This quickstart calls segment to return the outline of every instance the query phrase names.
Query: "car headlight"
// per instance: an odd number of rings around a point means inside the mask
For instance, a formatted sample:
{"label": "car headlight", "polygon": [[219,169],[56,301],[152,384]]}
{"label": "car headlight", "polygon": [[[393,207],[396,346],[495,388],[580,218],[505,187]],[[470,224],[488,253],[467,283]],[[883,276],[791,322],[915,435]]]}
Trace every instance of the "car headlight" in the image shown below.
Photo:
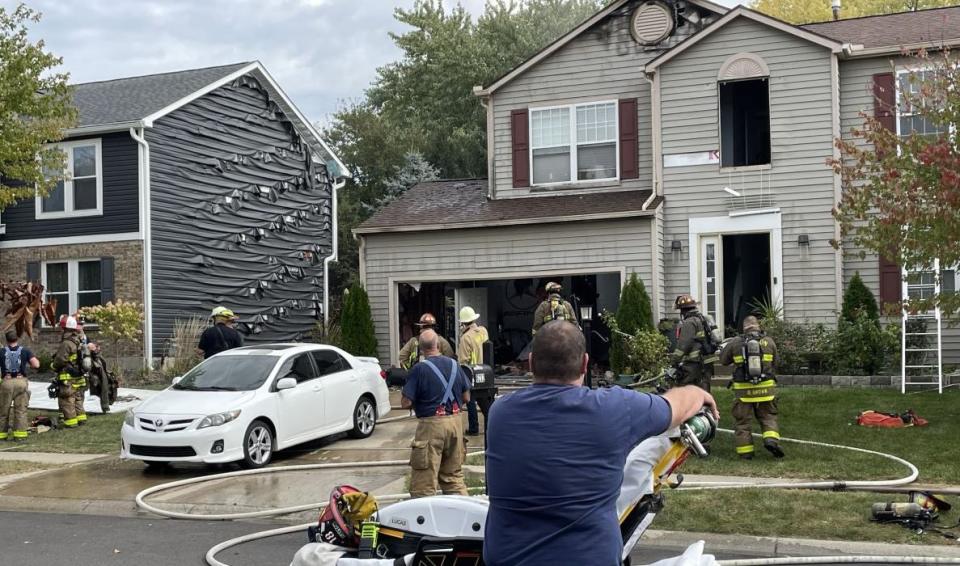
{"label": "car headlight", "polygon": [[131,427],[135,427],[135,416],[133,410],[129,410],[125,412],[124,423],[125,424]]}
{"label": "car headlight", "polygon": [[236,410],[219,413],[206,416],[201,421],[197,428],[200,429],[211,427],[220,426],[236,419],[240,415],[241,410]]}

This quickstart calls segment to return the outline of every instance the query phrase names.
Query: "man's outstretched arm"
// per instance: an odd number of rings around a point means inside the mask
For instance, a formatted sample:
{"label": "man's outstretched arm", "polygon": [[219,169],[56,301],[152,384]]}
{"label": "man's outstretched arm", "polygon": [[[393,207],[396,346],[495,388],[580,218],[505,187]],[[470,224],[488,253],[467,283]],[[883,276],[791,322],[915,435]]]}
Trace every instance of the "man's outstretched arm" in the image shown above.
{"label": "man's outstretched arm", "polygon": [[663,393],[662,397],[668,401],[671,407],[672,415],[670,429],[678,426],[699,412],[702,407],[707,406],[718,421],[719,415],[715,399],[711,395],[699,387],[690,385],[690,386],[675,387]]}

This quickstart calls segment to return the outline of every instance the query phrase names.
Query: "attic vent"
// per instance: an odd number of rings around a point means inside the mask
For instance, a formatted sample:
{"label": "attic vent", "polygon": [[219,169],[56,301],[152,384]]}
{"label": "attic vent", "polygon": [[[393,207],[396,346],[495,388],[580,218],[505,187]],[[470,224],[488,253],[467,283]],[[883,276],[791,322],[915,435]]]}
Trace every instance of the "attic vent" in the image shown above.
{"label": "attic vent", "polygon": [[639,43],[646,46],[655,45],[667,38],[674,29],[674,20],[673,13],[670,7],[660,1],[649,1],[639,6],[635,11],[631,20],[631,32],[635,40]]}
{"label": "attic vent", "polygon": [[738,53],[728,58],[721,67],[718,77],[718,81],[727,81],[766,77],[770,75],[769,69],[763,59],[758,56],[751,53]]}

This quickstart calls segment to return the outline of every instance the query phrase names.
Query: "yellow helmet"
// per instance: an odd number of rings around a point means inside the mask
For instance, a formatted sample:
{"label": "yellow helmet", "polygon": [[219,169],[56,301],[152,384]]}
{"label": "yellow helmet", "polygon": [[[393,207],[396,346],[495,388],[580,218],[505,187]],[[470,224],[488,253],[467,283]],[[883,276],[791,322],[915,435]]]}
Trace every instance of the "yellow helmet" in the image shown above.
{"label": "yellow helmet", "polygon": [[460,310],[459,315],[459,320],[461,324],[469,324],[479,319],[480,317],[479,313],[476,313],[474,309],[469,306],[465,306]]}
{"label": "yellow helmet", "polygon": [[231,319],[236,317],[232,310],[222,306],[218,306],[213,309],[211,313],[211,318],[224,318]]}

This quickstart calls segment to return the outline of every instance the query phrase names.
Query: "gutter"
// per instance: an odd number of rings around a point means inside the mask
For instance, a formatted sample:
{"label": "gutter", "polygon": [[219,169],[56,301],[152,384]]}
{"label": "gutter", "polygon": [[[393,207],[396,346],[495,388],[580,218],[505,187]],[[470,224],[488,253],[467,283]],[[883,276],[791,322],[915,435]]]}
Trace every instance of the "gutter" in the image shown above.
{"label": "gutter", "polygon": [[140,225],[143,238],[143,289],[144,311],[144,355],[147,368],[152,369],[153,363],[153,327],[152,304],[152,245],[151,226],[152,220],[151,213],[150,168],[150,150],[149,145],[144,136],[144,128],[141,124],[140,128],[130,127],[129,132],[132,139],[137,142],[140,152],[139,174],[140,212]]}
{"label": "gutter", "polygon": [[852,44],[848,43],[843,45],[842,54],[844,59],[853,59],[873,57],[888,55],[899,55],[906,51],[913,51],[921,49],[936,50],[960,46],[960,38],[953,39],[940,42],[920,42],[902,45],[878,47],[866,48],[860,44]]}
{"label": "gutter", "polygon": [[338,259],[338,200],[337,191],[345,186],[347,181],[346,178],[341,177],[333,182],[331,186],[331,193],[332,205],[331,210],[332,220],[332,249],[331,254],[324,259],[323,294],[323,308],[324,326],[325,332],[329,322],[329,264]]}
{"label": "gutter", "polygon": [[356,235],[407,232],[416,232],[495,227],[529,225],[549,223],[579,222],[603,220],[638,218],[653,216],[655,211],[642,209],[609,213],[582,214],[573,216],[542,217],[500,221],[451,223],[428,225],[403,225],[365,228],[361,227],[353,229],[352,233]]}
{"label": "gutter", "polygon": [[136,121],[129,121],[83,126],[67,129],[63,132],[65,138],[116,132],[138,128],[143,128],[146,124],[142,121],[138,120]]}

